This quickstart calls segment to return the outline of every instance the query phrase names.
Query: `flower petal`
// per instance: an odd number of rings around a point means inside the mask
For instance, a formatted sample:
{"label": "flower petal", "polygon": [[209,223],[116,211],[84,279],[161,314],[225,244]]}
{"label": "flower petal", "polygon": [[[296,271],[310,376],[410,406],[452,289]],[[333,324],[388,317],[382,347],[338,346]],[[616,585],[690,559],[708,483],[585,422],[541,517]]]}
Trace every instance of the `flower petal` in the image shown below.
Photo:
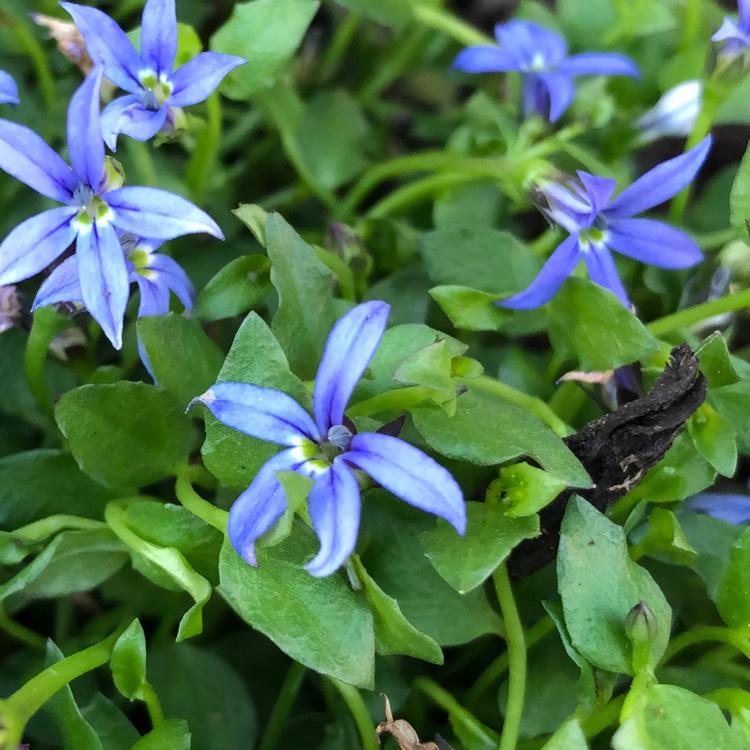
{"label": "flower petal", "polygon": [[185,107],[205,100],[216,89],[227,74],[237,67],[247,63],[246,59],[240,57],[213,52],[203,52],[196,56],[176,70],[170,78],[174,88],[168,102],[169,106]]}
{"label": "flower petal", "polygon": [[301,464],[292,448],[279,453],[266,462],[258,472],[249,488],[239,496],[230,509],[228,527],[228,536],[235,550],[251,565],[256,566],[255,541],[268,531],[286,510],[287,504],[284,490],[275,476],[277,471],[294,470]]}
{"label": "flower petal", "polygon": [[154,70],[158,75],[163,73],[169,76],[173,70],[177,51],[178,33],[175,5],[175,0],[147,0],[143,11],[141,33],[141,56],[146,66]]}
{"label": "flower petal", "polygon": [[469,47],[460,52],[452,63],[452,67],[468,73],[506,72],[520,70],[519,62],[507,52],[496,46],[486,45],[478,45]]}
{"label": "flower petal", "polygon": [[626,219],[611,223],[609,230],[608,245],[617,252],[647,264],[667,269],[680,269],[695,265],[703,260],[703,256],[695,241],[683,232],[662,222],[649,219]]}
{"label": "flower petal", "polygon": [[145,236],[160,240],[166,240],[192,233],[205,232],[223,240],[223,235],[217,224],[204,212],[192,203],[178,195],[161,189],[146,187],[123,187],[106,194],[106,200],[115,213],[115,223],[118,229],[135,234],[140,237]]}
{"label": "flower petal", "polygon": [[610,198],[616,186],[616,180],[609,178],[602,178],[578,169],[577,174],[586,191],[587,196],[590,202],[591,209],[589,218],[593,219],[606,205]]}
{"label": "flower petal", "polygon": [[19,103],[18,91],[17,86],[13,78],[7,72],[0,70],[0,103],[8,103],[14,105]]}
{"label": "flower petal", "polygon": [[738,6],[740,25],[746,32],[750,29],[750,0],[738,0]]}
{"label": "flower petal", "polygon": [[359,526],[361,507],[360,490],[355,475],[339,456],[334,462],[331,468],[318,474],[308,499],[308,511],[315,531],[320,541],[320,551],[305,567],[312,576],[325,577],[335,572],[353,552],[356,544]]}
{"label": "flower petal", "polygon": [[546,88],[549,98],[549,120],[553,123],[559,119],[573,100],[575,89],[573,81],[568,75],[561,73],[540,73],[539,78]]}
{"label": "flower petal", "polygon": [[73,171],[65,162],[42,138],[29,128],[0,118],[0,168],[44,196],[63,203],[70,203],[73,199],[73,194],[79,183]]}
{"label": "flower petal", "polygon": [[634,216],[650,209],[670,199],[688,185],[699,171],[711,147],[712,141],[710,134],[695,147],[683,154],[660,164],[639,178],[614,199],[605,212],[608,219],[622,219]]}
{"label": "flower petal", "polygon": [[70,14],[85,40],[87,50],[94,63],[104,65],[104,75],[119,87],[131,93],[137,93],[143,89],[138,75],[144,67],[143,62],[125,33],[114,20],[100,10],[68,2],[61,2],[60,5]]}
{"label": "flower petal", "polygon": [[522,75],[522,107],[524,119],[527,119],[537,114],[546,119],[549,117],[549,95],[547,87],[538,74],[534,73],[530,73]]}
{"label": "flower petal", "polygon": [[89,231],[79,233],[77,244],[77,253],[82,300],[87,309],[116,349],[120,349],[122,345],[122,331],[125,312],[129,296],[129,283],[125,260],[115,229],[111,224],[101,226],[95,221]]}
{"label": "flower petal", "polygon": [[353,437],[350,451],[341,456],[346,462],[365,472],[387,490],[413,506],[444,518],[461,534],[465,533],[466,513],[462,491],[450,472],[430,457],[415,447],[398,438],[378,433],[360,433]]}
{"label": "flower petal", "polygon": [[615,53],[583,53],[570,56],[561,62],[559,66],[559,71],[571,76],[584,75],[622,75],[640,78],[640,73],[636,64],[627,56]]}
{"label": "flower petal", "polygon": [[638,140],[638,144],[644,144],[665,136],[687,136],[691,132],[702,105],[703,85],[700,80],[689,80],[681,83],[665,92],[653,107],[636,120],[634,124],[641,132]]}
{"label": "flower petal", "polygon": [[553,70],[567,54],[567,45],[564,38],[555,32],[532,22],[520,20],[513,20],[504,24],[495,25],[495,36],[501,48],[518,60],[520,66],[531,69],[540,67],[538,63],[540,59],[542,63],[541,70]]}
{"label": "flower petal", "polygon": [[124,134],[139,141],[146,141],[153,137],[163,126],[167,116],[168,109],[165,105],[155,111],[149,110],[144,107],[136,95],[129,95],[113,100],[103,111],[101,117],[101,124],[103,137],[108,146],[112,151],[116,151],[117,138],[118,134]]}
{"label": "flower petal", "polygon": [[499,306],[511,309],[531,309],[541,306],[553,297],[567,278],[572,274],[581,257],[581,252],[577,235],[571,235],[558,246],[547,261],[537,276],[526,290],[495,303]]}
{"label": "flower petal", "polygon": [[750,521],[750,496],[744,495],[735,495],[711,492],[705,492],[692,497],[684,503],[683,507],[696,512],[703,513],[733,524],[742,524]]}
{"label": "flower petal", "polygon": [[45,268],[64,252],[75,239],[77,231],[71,222],[77,212],[75,208],[65,206],[52,209],[41,213],[28,219],[13,229],[0,245],[0,285],[16,283],[33,276]]}
{"label": "flower petal", "polygon": [[299,446],[302,440],[320,441],[320,435],[312,418],[294,399],[282,392],[245,383],[227,382],[216,384],[193,401],[205,404],[214,416],[225,425],[257,438],[271,442],[292,447]]}
{"label": "flower petal", "polygon": [[105,154],[100,114],[100,92],[103,68],[98,67],[92,70],[70,99],[67,116],[67,133],[69,153],[72,167],[81,182],[88,185],[97,193],[104,168],[104,158]]}
{"label": "flower petal", "polygon": [[747,46],[747,33],[730,18],[725,17],[719,29],[711,36],[711,41],[717,42],[722,41],[728,41],[738,43],[743,46]]}
{"label": "flower petal", "polygon": [[342,425],[345,408],[357,383],[366,369],[378,346],[386,328],[390,307],[387,303],[380,301],[370,301],[358,305],[341,317],[330,332],[315,381],[313,401],[316,420],[322,435],[326,435],[331,425]]}
{"label": "flower petal", "polygon": [[599,246],[588,249],[584,254],[584,259],[590,278],[597,284],[611,291],[618,297],[625,307],[630,308],[630,303],[626,292],[623,286],[610,251],[606,247]]}
{"label": "flower petal", "polygon": [[77,257],[73,256],[64,261],[51,272],[50,276],[42,283],[33,303],[32,310],[52,304],[64,302],[82,302],[82,295],[80,287]]}
{"label": "flower petal", "polygon": [[195,298],[195,288],[187,275],[180,265],[172,258],[163,254],[156,253],[152,256],[149,268],[157,273],[160,281],[177,296],[187,310],[192,310]]}
{"label": "flower petal", "polygon": [[138,284],[140,295],[138,314],[139,319],[141,317],[165,314],[169,312],[169,290],[165,285],[148,279],[137,273],[132,273],[130,279]]}

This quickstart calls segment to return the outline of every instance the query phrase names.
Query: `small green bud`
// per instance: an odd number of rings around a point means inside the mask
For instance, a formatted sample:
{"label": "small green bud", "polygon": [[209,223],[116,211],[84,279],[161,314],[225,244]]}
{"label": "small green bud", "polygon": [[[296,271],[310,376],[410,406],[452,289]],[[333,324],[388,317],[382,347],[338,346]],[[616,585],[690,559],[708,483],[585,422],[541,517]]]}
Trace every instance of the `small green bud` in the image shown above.
{"label": "small green bud", "polygon": [[650,644],[656,636],[657,628],[656,618],[648,605],[645,601],[639,601],[629,612],[625,621],[625,631],[628,638],[633,644],[645,643]]}

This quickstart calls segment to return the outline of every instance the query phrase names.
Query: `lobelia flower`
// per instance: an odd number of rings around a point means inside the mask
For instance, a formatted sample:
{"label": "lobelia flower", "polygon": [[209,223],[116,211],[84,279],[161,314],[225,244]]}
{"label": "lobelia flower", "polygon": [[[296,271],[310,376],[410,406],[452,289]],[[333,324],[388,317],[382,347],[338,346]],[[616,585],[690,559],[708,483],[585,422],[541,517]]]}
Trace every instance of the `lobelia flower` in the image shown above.
{"label": "lobelia flower", "polygon": [[685,233],[659,221],[632,217],[660,204],[677,194],[691,182],[704,162],[711,145],[709,135],[693,149],[654,168],[639,178],[615,198],[610,200],[616,184],[613,179],[598,177],[582,171],[577,172],[580,183],[572,180],[566,185],[550,183],[539,188],[547,203],[542,210],[551,220],[569,232],[570,236],[557,247],[534,280],[526,290],[497,302],[498,306],[514,309],[536,308],[550,300],[583,258],[591,280],[615,293],[627,308],[630,304],[610,251],[614,250],[644,263],[666,269],[680,269],[700,263],[703,256],[696,243]]}
{"label": "lobelia flower", "polygon": [[19,103],[19,99],[17,86],[13,78],[7,72],[0,70],[0,103],[8,103],[15,106]]}
{"label": "lobelia flower", "polygon": [[738,525],[750,522],[750,495],[736,495],[712,492],[705,492],[692,497],[684,503],[684,507],[690,510],[701,513]]}
{"label": "lobelia flower", "polygon": [[380,301],[370,301],[354,307],[335,324],[328,339],[315,382],[313,398],[315,420],[286,393],[243,383],[218,383],[192,402],[203,402],[220,422],[252,436],[287,447],[261,467],[249,488],[239,497],[230,510],[228,534],[235,549],[250,565],[257,565],[254,544],[286,512],[285,494],[275,474],[281,470],[293,471],[315,479],[308,501],[309,515],[321,545],[317,556],[304,567],[314,576],[326,576],[338,569],[355,549],[360,517],[360,490],[354,470],[360,470],[405,502],[446,519],[461,534],[465,532],[466,516],[462,492],[449,472],[426,454],[401,439],[381,433],[352,433],[343,412],[355,387],[377,349],[387,323],[390,306]]}
{"label": "lobelia flower", "polygon": [[468,73],[503,72],[519,72],[522,76],[522,105],[525,118],[537,113],[551,122],[558,120],[572,101],[574,94],[573,77],[581,75],[625,75],[639,78],[638,67],[626,56],[615,53],[585,53],[568,56],[567,44],[562,36],[531,22],[514,20],[504,24],[497,24],[494,31],[499,46],[489,45],[471,46],[459,53],[452,66]]}
{"label": "lobelia flower", "polygon": [[750,48],[750,0],[738,0],[739,24],[727,17],[724,18],[721,26],[710,39],[715,42],[725,42],[720,54],[727,60],[731,60],[739,56]]}
{"label": "lobelia flower", "polygon": [[690,80],[679,84],[665,92],[654,106],[638,119],[634,124],[640,131],[637,141],[639,145],[645,144],[666,136],[687,136],[692,132],[694,124],[702,105],[703,88],[701,80]]}
{"label": "lobelia flower", "polygon": [[69,12],[84,37],[89,54],[96,64],[104,65],[105,76],[128,94],[111,102],[102,112],[102,123],[105,142],[114,152],[118,134],[123,133],[137,140],[146,141],[164,128],[169,130],[174,124],[174,109],[202,102],[212,93],[231,70],[247,62],[244,58],[212,52],[203,52],[175,70],[178,32],[174,0],[147,0],[143,10],[140,55],[117,23],[100,10],[62,1],[61,6]]}
{"label": "lobelia flower", "polygon": [[[188,311],[192,310],[195,297],[195,289],[188,276],[175,260],[166,255],[154,252],[163,242],[138,237],[129,233],[119,233],[119,243],[125,259],[129,283],[137,283],[140,297],[137,317],[167,314],[170,308],[170,292],[174,293]],[[39,307],[62,302],[82,302],[77,258],[72,256],[61,263],[42,284],[32,307],[32,311]],[[148,358],[139,338],[138,343],[141,360],[153,377]]]}
{"label": "lobelia flower", "polygon": [[181,196],[159,189],[133,186],[111,188],[106,172],[99,111],[99,90],[103,70],[96,67],[74,94],[69,105],[67,122],[68,142],[72,168],[35,133],[29,128],[0,119],[0,167],[43,195],[65,204],[28,219],[11,231],[0,246],[0,284],[15,283],[33,276],[51,264],[75,241],[80,298],[116,348],[121,348],[124,313],[129,295],[129,274],[117,231],[149,236],[162,241],[201,231],[223,240],[219,226],[204,212]]}

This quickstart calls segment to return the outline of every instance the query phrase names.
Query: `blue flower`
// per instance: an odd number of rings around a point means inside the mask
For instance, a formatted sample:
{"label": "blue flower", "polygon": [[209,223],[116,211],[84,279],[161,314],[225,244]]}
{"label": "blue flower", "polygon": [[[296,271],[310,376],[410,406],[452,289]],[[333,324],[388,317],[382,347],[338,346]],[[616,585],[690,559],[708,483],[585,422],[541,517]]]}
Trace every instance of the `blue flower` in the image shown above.
{"label": "blue flower", "polygon": [[637,141],[639,146],[666,136],[688,136],[692,131],[702,105],[703,87],[701,80],[688,80],[675,86],[664,93],[653,107],[636,120],[635,125],[640,131]]}
{"label": "blue flower", "polygon": [[17,105],[19,101],[17,85],[11,76],[7,72],[0,70],[0,103],[8,103],[12,105]]}
{"label": "blue flower", "polygon": [[688,185],[701,167],[711,146],[709,135],[693,149],[654,168],[641,177],[614,199],[610,200],[615,187],[614,179],[598,177],[578,170],[579,183],[572,180],[566,185],[554,184],[543,185],[539,188],[546,202],[543,211],[553,221],[571,234],[554,251],[538,275],[526,290],[495,303],[500,306],[513,309],[534,309],[550,300],[583,258],[591,280],[614,292],[627,308],[630,304],[616,269],[610,249],[644,263],[666,269],[678,269],[695,265],[703,259],[696,243],[686,234],[662,222],[650,219],[630,218],[666,201]]}
{"label": "blue flower", "polygon": [[313,400],[315,420],[300,405],[285,393],[244,383],[218,383],[194,401],[204,403],[220,421],[236,430],[287,447],[262,466],[249,488],[237,499],[230,511],[228,533],[233,546],[250,564],[257,565],[254,544],[286,511],[285,493],[276,477],[276,471],[293,471],[315,479],[308,501],[309,514],[321,544],[317,556],[305,566],[313,576],[328,576],[342,565],[355,548],[360,518],[360,489],[354,470],[361,470],[393,494],[416,507],[443,517],[463,535],[467,519],[461,489],[448,471],[427,455],[399,438],[379,433],[354,433],[343,412],[354,389],[376,351],[387,323],[390,306],[378,300],[359,304],[339,320],[330,333],[315,382]]}
{"label": "blue flower", "polygon": [[[138,317],[167,314],[170,308],[170,292],[174,293],[188,311],[192,310],[195,297],[195,288],[185,272],[170,256],[154,252],[161,246],[161,242],[139,237],[129,233],[120,233],[119,242],[125,259],[129,283],[137,283],[140,294]],[[40,287],[32,309],[61,302],[83,302],[80,284],[77,258],[73,255],[56,267]],[[142,362],[153,377],[147,354],[139,338],[138,345]]]}
{"label": "blue flower", "polygon": [[118,24],[102,11],[71,3],[60,3],[73,18],[85,41],[88,52],[95,64],[104,65],[106,77],[129,94],[112,101],[101,114],[105,142],[114,151],[118,134],[123,133],[139,141],[148,140],[163,128],[170,129],[174,122],[174,108],[184,107],[204,101],[231,70],[247,62],[244,58],[205,51],[174,71],[178,40],[178,31],[174,0],[147,0],[143,10],[141,34],[141,51],[140,55]]}
{"label": "blue flower", "polygon": [[742,524],[750,522],[750,495],[738,495],[710,492],[705,492],[692,497],[684,503],[684,507],[690,510],[708,515],[735,524]]}
{"label": "blue flower", "polygon": [[739,24],[725,17],[721,26],[711,38],[714,42],[724,41],[725,43],[720,54],[726,59],[731,60],[750,48],[750,0],[738,0]]}
{"label": "blue flower", "polygon": [[456,58],[452,66],[468,73],[503,72],[520,72],[523,79],[523,111],[526,119],[536,112],[554,123],[563,114],[573,99],[574,89],[573,77],[580,75],[623,75],[639,77],[637,66],[626,56],[614,53],[587,53],[568,56],[567,44],[561,35],[530,22],[516,20],[495,26],[495,35],[499,46],[483,45],[473,46],[463,50]]}
{"label": "blue flower", "polygon": [[65,204],[28,219],[11,231],[0,246],[0,284],[12,284],[31,277],[49,266],[75,241],[80,296],[84,304],[116,348],[121,347],[123,319],[129,295],[129,274],[117,231],[149,236],[162,241],[191,233],[204,232],[223,239],[219,226],[206,214],[184,198],[164,190],[142,187],[112,187],[107,179],[99,109],[99,92],[102,76],[102,68],[96,68],[73,95],[69,106],[67,124],[68,146],[73,169],[31,129],[0,119],[0,168],[28,185],[44,196]]}

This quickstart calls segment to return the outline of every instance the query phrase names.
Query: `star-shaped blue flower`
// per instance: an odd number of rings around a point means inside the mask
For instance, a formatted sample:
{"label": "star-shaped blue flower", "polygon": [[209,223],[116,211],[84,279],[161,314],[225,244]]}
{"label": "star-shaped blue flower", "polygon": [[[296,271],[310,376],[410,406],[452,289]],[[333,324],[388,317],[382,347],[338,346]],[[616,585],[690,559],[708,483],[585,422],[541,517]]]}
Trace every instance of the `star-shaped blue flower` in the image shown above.
{"label": "star-shaped blue flower", "polygon": [[738,0],[739,23],[725,17],[721,26],[711,38],[713,42],[725,41],[721,51],[721,56],[730,60],[738,56],[750,48],[750,0]]}
{"label": "star-shaped blue flower", "polygon": [[231,70],[247,62],[244,58],[212,52],[201,53],[179,68],[174,69],[178,40],[178,31],[174,0],[147,0],[143,10],[140,55],[117,23],[100,10],[72,3],[60,3],[73,18],[85,41],[88,52],[95,64],[103,64],[106,77],[129,94],[112,101],[101,114],[105,142],[114,151],[118,134],[123,133],[139,141],[148,140],[163,128],[169,129],[173,122],[173,109],[192,105],[203,101],[212,93]]}
{"label": "star-shaped blue flower", "polygon": [[67,122],[68,144],[72,168],[35,133],[29,128],[0,119],[0,168],[47,197],[65,204],[26,220],[13,230],[0,245],[0,284],[12,284],[31,277],[48,267],[75,241],[80,298],[116,348],[121,348],[123,319],[129,295],[129,273],[118,235],[118,230],[163,241],[191,233],[205,232],[223,240],[219,226],[204,212],[181,196],[159,189],[142,187],[110,187],[107,178],[99,108],[99,92],[103,70],[96,67],[74,94],[69,105]]}
{"label": "star-shaped blue flower", "polygon": [[523,78],[522,104],[525,118],[537,113],[551,122],[557,121],[571,103],[575,91],[573,77],[580,75],[623,75],[639,77],[637,66],[626,56],[614,53],[586,53],[569,56],[565,39],[561,35],[531,22],[515,20],[495,26],[495,36],[500,46],[482,45],[472,46],[462,51],[455,59],[453,67],[469,73],[504,72],[520,72]]}
{"label": "star-shaped blue flower", "polygon": [[714,492],[705,492],[694,496],[685,502],[684,507],[690,510],[708,515],[736,525],[743,524],[750,522],[750,495],[737,495]]}
{"label": "star-shaped blue flower", "polygon": [[667,269],[680,269],[700,263],[703,256],[696,243],[685,233],[659,221],[633,217],[668,200],[688,185],[701,167],[712,144],[710,135],[693,149],[650,170],[615,198],[610,200],[616,184],[613,179],[599,177],[578,170],[579,183],[572,180],[566,185],[550,184],[539,187],[546,200],[544,212],[551,220],[569,232],[570,236],[556,248],[536,278],[526,290],[496,303],[500,306],[513,309],[534,309],[550,300],[583,258],[591,280],[614,292],[626,307],[631,306],[618,274],[610,249],[645,263]]}
{"label": "star-shaped blue flower", "polygon": [[461,489],[448,471],[429,456],[399,438],[379,433],[354,433],[344,417],[345,408],[354,389],[376,351],[387,323],[390,306],[378,300],[359,304],[339,320],[330,333],[315,382],[313,400],[315,420],[300,405],[285,393],[244,383],[218,383],[194,401],[204,403],[221,422],[239,431],[287,447],[263,465],[248,489],[237,499],[230,511],[228,533],[234,547],[249,564],[256,565],[255,542],[286,512],[285,494],[276,476],[276,471],[294,471],[315,480],[308,499],[308,512],[321,544],[317,556],[305,566],[313,576],[324,577],[338,569],[355,549],[360,517],[360,489],[354,470],[362,471],[394,495],[416,507],[444,518],[463,535],[467,519]]}
{"label": "star-shaped blue flower", "polygon": [[0,103],[8,103],[15,106],[19,103],[19,99],[17,86],[13,78],[7,72],[0,70]]}

